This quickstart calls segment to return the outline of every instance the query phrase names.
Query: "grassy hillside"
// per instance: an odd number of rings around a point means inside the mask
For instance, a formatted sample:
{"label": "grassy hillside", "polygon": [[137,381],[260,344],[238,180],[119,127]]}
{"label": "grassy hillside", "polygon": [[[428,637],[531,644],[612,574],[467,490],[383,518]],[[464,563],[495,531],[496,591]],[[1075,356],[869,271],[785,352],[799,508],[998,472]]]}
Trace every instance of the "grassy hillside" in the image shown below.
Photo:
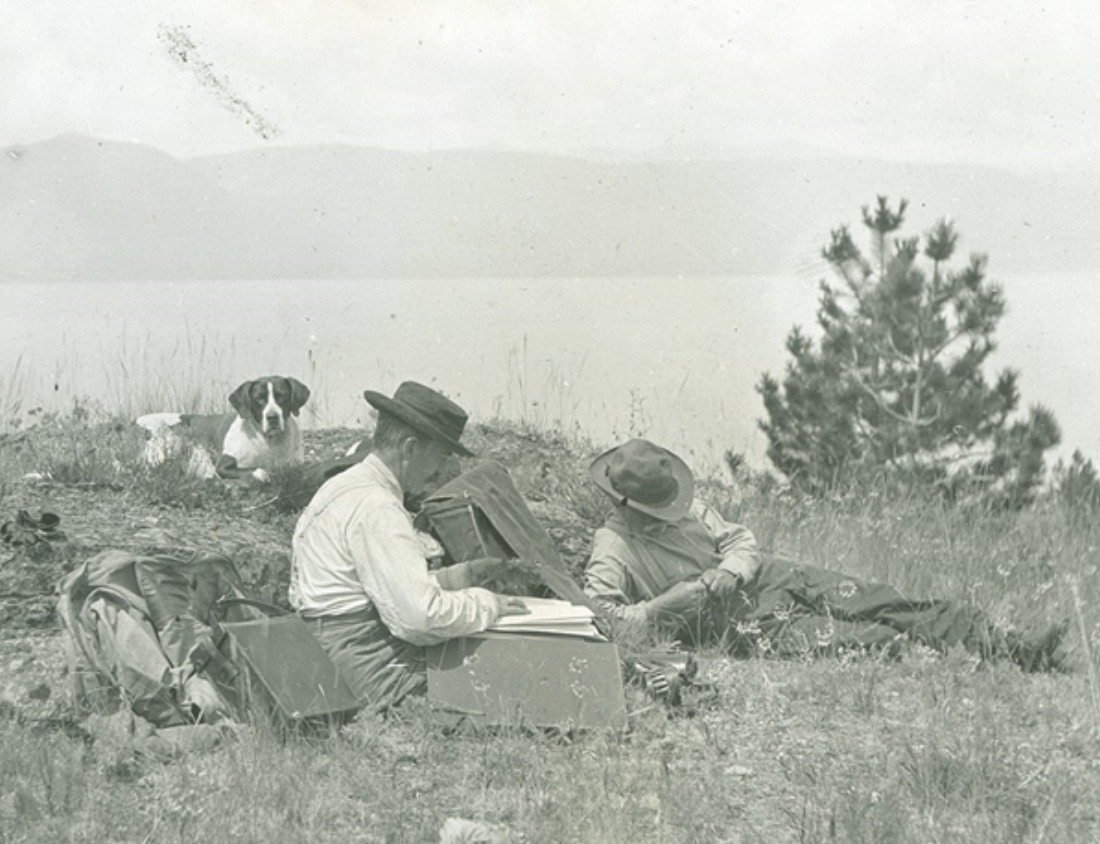
{"label": "grassy hillside", "polygon": [[[666,710],[635,690],[629,692],[630,727],[623,734],[551,736],[520,730],[446,733],[416,704],[389,720],[364,716],[338,736],[282,744],[262,732],[247,732],[218,750],[165,761],[136,752],[132,734],[114,736],[69,722],[52,590],[60,574],[104,547],[179,554],[222,553],[234,559],[256,596],[284,600],[296,475],[279,476],[272,486],[227,485],[189,479],[179,464],[152,473],[138,464],[142,435],[125,420],[80,406],[73,413],[34,419],[0,439],[0,522],[22,509],[58,512],[65,538],[26,547],[0,546],[0,841],[435,842],[447,817],[463,817],[501,824],[514,841],[541,842],[1079,842],[1099,839],[1100,701],[1092,652],[1100,637],[1097,567],[1100,532],[1093,522],[1053,504],[1017,515],[945,509],[935,501],[890,500],[872,490],[836,500],[802,500],[712,478],[701,492],[729,517],[752,527],[764,551],[891,582],[916,594],[965,597],[1007,624],[1039,625],[1058,616],[1072,619],[1073,671],[1054,675],[1025,675],[1012,665],[980,665],[963,653],[939,656],[916,648],[895,661],[871,657],[782,661],[704,653],[701,670],[719,693],[692,715]],[[589,540],[607,505],[584,477],[588,460],[605,446],[503,422],[473,425],[467,438],[474,451],[505,466],[575,573],[583,567]],[[359,434],[342,429],[307,434],[309,458],[316,461],[340,454]]]}

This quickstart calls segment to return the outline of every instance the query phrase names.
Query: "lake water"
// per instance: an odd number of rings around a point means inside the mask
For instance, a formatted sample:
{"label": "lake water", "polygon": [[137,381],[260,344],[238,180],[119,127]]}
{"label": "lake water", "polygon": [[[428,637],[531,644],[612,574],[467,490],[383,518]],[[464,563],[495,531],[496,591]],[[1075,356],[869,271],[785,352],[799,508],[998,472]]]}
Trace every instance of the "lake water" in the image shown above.
{"label": "lake water", "polygon": [[[755,387],[764,371],[780,374],[787,360],[783,340],[794,323],[813,329],[818,294],[816,281],[774,277],[741,277],[734,279],[590,279],[422,281],[98,282],[0,283],[0,402],[64,410],[77,395],[99,399],[107,408],[134,411],[194,409],[195,396],[222,397],[244,379],[266,374],[294,374],[314,390],[305,421],[312,426],[359,425],[368,417],[363,389],[390,392],[406,378],[433,384],[464,405],[476,420],[501,416],[583,430],[598,446],[632,434],[644,434],[683,453],[700,469],[714,468],[726,448],[745,452],[754,466],[763,466],[766,441],[755,423],[765,413]],[[1053,409],[1064,430],[1063,457],[1078,447],[1094,460],[1100,456],[1100,398],[1092,368],[1100,350],[1094,325],[1100,312],[1100,284],[1089,274],[1002,278],[1011,312],[1001,322],[991,373],[1009,365],[1021,371],[1022,407],[1039,401]]]}

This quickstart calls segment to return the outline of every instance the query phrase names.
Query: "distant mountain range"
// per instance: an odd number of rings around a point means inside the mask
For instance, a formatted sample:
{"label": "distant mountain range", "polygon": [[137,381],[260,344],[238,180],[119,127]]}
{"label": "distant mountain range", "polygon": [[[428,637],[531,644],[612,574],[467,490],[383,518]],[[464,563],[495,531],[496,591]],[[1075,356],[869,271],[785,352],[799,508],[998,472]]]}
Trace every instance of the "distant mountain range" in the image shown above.
{"label": "distant mountain range", "polygon": [[859,230],[859,209],[879,194],[910,199],[909,233],[919,233],[944,214],[958,221],[961,252],[988,252],[992,275],[1089,270],[1100,265],[1094,249],[1100,227],[1100,173],[1083,170],[1023,174],[976,166],[906,164],[822,155],[785,158],[764,153],[730,160],[698,159],[616,162],[501,151],[400,152],[345,146],[275,147],[181,161],[147,146],[73,136],[6,148],[0,161],[0,280],[65,279],[206,279],[404,277],[542,277],[800,275],[812,279],[823,275],[818,253],[832,229],[844,222]]}

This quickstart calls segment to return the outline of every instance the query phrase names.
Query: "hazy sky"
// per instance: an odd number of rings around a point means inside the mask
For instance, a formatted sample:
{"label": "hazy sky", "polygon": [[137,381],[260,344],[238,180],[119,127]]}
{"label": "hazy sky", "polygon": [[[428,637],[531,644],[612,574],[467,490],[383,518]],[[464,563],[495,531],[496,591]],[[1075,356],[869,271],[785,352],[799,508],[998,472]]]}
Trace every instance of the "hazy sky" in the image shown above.
{"label": "hazy sky", "polygon": [[1100,18],[1090,0],[1037,3],[1014,0],[749,0],[745,2],[652,2],[648,0],[557,0],[524,4],[484,0],[187,0],[9,0],[0,39],[0,144],[21,143],[69,131],[147,143],[182,156],[277,143],[341,142],[404,149],[483,147],[610,155],[699,154],[736,146],[790,144],[901,158],[979,161],[1013,167],[1072,161],[1096,164],[1100,142]]}

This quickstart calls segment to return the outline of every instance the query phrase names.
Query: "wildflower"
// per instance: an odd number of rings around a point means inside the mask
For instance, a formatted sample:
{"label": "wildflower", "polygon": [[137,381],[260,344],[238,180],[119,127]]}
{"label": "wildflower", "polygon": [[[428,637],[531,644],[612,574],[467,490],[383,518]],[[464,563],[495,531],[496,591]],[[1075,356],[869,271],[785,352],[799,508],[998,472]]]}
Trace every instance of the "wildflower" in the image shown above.
{"label": "wildflower", "polygon": [[830,618],[828,622],[824,627],[816,627],[815,632],[816,644],[818,648],[825,648],[829,646],[835,637],[835,626]]}
{"label": "wildflower", "polygon": [[844,581],[838,585],[836,591],[843,598],[852,598],[859,592],[858,587],[853,581]]}

